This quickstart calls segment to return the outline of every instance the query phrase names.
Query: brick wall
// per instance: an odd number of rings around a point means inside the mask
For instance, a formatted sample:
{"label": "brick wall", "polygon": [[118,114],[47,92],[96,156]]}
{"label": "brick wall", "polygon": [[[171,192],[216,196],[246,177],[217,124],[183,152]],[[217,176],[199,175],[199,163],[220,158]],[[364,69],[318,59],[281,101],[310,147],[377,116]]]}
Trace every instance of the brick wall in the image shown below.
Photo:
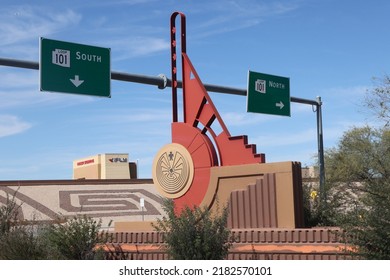
{"label": "brick wall", "polygon": [[[310,229],[255,229],[233,230],[233,245],[227,259],[246,260],[254,259],[265,260],[328,260],[347,259],[351,257],[343,250],[347,247],[342,241],[342,232],[336,228],[314,228]],[[155,232],[117,232],[113,234],[113,239],[106,247],[107,259],[151,260],[157,260],[168,259],[168,257],[164,252],[164,247],[163,234]]]}

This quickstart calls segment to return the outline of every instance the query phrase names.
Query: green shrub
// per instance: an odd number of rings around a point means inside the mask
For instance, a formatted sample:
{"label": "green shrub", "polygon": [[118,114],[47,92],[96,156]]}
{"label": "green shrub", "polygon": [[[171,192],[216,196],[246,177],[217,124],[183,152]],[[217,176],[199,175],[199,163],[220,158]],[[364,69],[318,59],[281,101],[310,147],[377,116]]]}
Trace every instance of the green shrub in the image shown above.
{"label": "green shrub", "polygon": [[163,204],[163,208],[167,215],[158,220],[157,224],[153,224],[155,230],[164,234],[164,240],[166,244],[166,251],[171,259],[182,260],[205,260],[222,259],[226,258],[231,244],[231,235],[230,231],[227,227],[228,209],[224,208],[221,213],[214,214],[207,208],[194,207],[193,209],[186,207],[178,214],[175,212],[175,208],[173,200],[165,199]]}
{"label": "green shrub", "polygon": [[45,240],[40,237],[43,237],[36,232],[38,226],[26,225],[17,225],[19,226],[14,226],[7,232],[3,234],[0,239],[0,259],[7,260],[38,260],[47,259],[49,254],[47,245]]}
{"label": "green shrub", "polygon": [[7,195],[6,203],[0,207],[0,259],[5,260],[20,260],[43,259],[47,259],[47,247],[44,240],[41,237],[39,233],[43,225],[32,225],[18,219],[18,212],[20,207],[15,200],[15,194],[11,197]]}
{"label": "green shrub", "polygon": [[82,260],[103,259],[104,255],[101,247],[108,241],[109,235],[107,234],[101,233],[101,220],[97,221],[85,215],[82,216],[77,216],[67,220],[65,223],[58,223],[50,226],[45,233],[45,236],[50,247],[53,253],[51,258],[67,259],[72,260]]}
{"label": "green shrub", "polygon": [[7,193],[7,197],[6,204],[1,206],[0,209],[0,237],[10,231],[11,228],[14,223],[18,220],[17,217],[17,212],[19,207],[16,203],[15,200],[15,196],[11,196],[13,197],[11,199]]}
{"label": "green shrub", "polygon": [[15,202],[15,194],[11,197],[7,196],[6,204],[0,207],[0,259],[11,260],[55,259],[72,259],[76,260],[103,259],[104,253],[101,246],[106,243],[109,237],[108,233],[101,232],[101,220],[97,221],[87,216],[78,216],[68,219],[63,218],[50,225],[45,225],[33,222],[27,223],[26,221],[18,219],[18,211],[20,206]]}

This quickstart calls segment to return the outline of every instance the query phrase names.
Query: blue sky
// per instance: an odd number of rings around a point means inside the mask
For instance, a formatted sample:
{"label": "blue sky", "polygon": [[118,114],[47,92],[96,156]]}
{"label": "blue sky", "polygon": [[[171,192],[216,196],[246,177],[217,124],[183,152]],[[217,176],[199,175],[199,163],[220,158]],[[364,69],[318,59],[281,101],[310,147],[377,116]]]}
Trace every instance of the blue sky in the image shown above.
{"label": "blue sky", "polygon": [[[321,96],[323,101],[324,148],[334,147],[344,132],[353,126],[376,123],[361,104],[367,90],[373,86],[372,77],[380,77],[389,72],[390,38],[388,34],[390,1],[289,0],[273,1],[248,0],[218,1],[209,0],[185,1],[162,0],[62,1],[14,1],[3,0],[0,9],[0,57],[34,61],[39,61],[39,37],[111,48],[111,70],[153,76],[163,73],[170,77],[169,19],[173,11],[182,11],[187,16],[187,52],[203,83],[246,89],[248,70],[290,78],[291,96],[309,99]],[[72,160],[100,153],[129,153],[130,160],[139,162],[140,178],[150,178],[153,158],[161,147],[170,142],[171,89],[160,90],[153,86],[112,80],[111,99],[67,94],[39,92],[39,71],[0,66],[0,180],[37,179],[70,179],[72,175]],[[293,103],[291,109],[291,117],[246,113],[246,97],[214,93],[209,93],[232,135],[248,135],[249,142],[257,145],[257,151],[266,154],[267,162],[298,160],[304,165],[312,165],[317,152],[316,117],[311,106]]]}

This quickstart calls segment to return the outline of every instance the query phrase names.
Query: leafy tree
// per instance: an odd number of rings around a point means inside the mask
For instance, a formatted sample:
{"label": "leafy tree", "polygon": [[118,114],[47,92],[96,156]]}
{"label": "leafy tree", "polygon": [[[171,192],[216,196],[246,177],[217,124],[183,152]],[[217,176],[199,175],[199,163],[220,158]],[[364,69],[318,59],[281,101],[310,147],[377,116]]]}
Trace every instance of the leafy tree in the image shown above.
{"label": "leafy tree", "polygon": [[375,78],[373,79],[375,86],[371,89],[367,91],[366,98],[364,104],[367,108],[371,110],[378,119],[384,122],[386,127],[390,125],[390,75],[386,75],[382,78]]}
{"label": "leafy tree", "polygon": [[354,128],[344,133],[337,147],[327,151],[325,161],[327,170],[328,194],[336,210],[332,218],[347,232],[347,242],[352,245],[352,252],[365,259],[390,259],[390,132],[388,128],[377,129],[366,126],[359,128]]}
{"label": "leafy tree", "polygon": [[225,259],[232,244],[230,231],[227,227],[228,209],[224,208],[221,213],[213,214],[208,208],[194,207],[195,208],[185,207],[178,215],[175,210],[174,201],[169,199],[164,199],[163,208],[167,215],[158,220],[157,224],[153,224],[155,230],[164,234],[164,240],[166,244],[166,250],[171,259],[182,260],[202,260]]}

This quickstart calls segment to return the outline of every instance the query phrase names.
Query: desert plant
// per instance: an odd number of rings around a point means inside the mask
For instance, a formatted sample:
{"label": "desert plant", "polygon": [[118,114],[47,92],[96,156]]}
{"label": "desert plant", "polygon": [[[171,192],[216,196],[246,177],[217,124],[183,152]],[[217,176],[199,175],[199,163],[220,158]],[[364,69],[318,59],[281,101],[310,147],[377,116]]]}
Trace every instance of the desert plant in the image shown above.
{"label": "desert plant", "polygon": [[7,195],[5,204],[0,207],[0,259],[7,260],[20,260],[43,259],[47,259],[47,247],[44,239],[42,239],[38,232],[44,227],[43,225],[27,223],[26,221],[20,220],[18,216],[20,205],[17,204],[15,199],[17,191],[12,196],[8,194]]}
{"label": "desert plant", "polygon": [[50,226],[45,233],[48,243],[54,253],[51,258],[82,260],[103,259],[104,255],[102,249],[103,244],[108,243],[109,235],[101,232],[101,220],[96,220],[90,217],[84,215],[82,216],[76,216],[67,220],[65,223],[57,223]]}
{"label": "desert plant", "polygon": [[47,246],[46,241],[38,232],[41,226],[33,225],[23,225],[19,224],[13,226],[9,231],[3,234],[0,238],[0,259],[7,260],[38,260],[47,259],[49,255],[48,247]]}
{"label": "desert plant", "polygon": [[11,230],[12,226],[18,219],[17,217],[19,205],[18,206],[15,200],[15,193],[11,198],[9,194],[8,194],[7,193],[6,202],[6,203],[0,207],[0,237],[4,234],[5,234]]}
{"label": "desert plant", "polygon": [[107,232],[101,231],[101,220],[95,220],[85,215],[81,216],[76,216],[72,218],[60,217],[54,223],[47,225],[32,221],[28,222],[24,220],[20,220],[18,214],[20,205],[17,204],[15,199],[17,191],[12,196],[8,194],[4,205],[0,206],[0,259],[16,260],[39,259],[103,259],[104,255],[101,248],[108,241],[110,236]]}
{"label": "desert plant", "polygon": [[157,224],[153,224],[155,230],[164,234],[164,238],[166,251],[171,259],[184,260],[202,260],[225,259],[232,244],[230,231],[227,227],[228,209],[224,207],[220,213],[213,213],[207,208],[196,207],[191,208],[187,206],[178,213],[175,209],[174,201],[170,199],[165,199],[163,203],[163,208],[167,215],[158,220]]}

